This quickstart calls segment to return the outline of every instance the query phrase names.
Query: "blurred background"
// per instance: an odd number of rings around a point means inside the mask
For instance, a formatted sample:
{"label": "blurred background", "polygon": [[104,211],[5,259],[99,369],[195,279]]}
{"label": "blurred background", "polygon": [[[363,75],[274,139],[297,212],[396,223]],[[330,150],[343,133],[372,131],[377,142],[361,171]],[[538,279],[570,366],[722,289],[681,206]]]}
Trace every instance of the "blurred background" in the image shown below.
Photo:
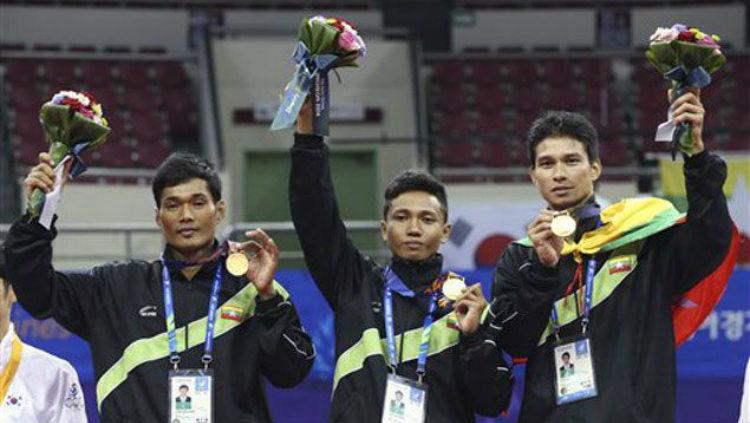
{"label": "blurred background", "polygon": [[[704,92],[707,147],[722,154],[730,166],[725,189],[733,216],[743,236],[740,261],[722,301],[693,338],[678,351],[677,423],[729,423],[738,420],[744,366],[750,353],[750,77],[749,22],[747,1],[527,0],[19,0],[0,3],[0,241],[22,210],[22,180],[39,152],[48,150],[37,118],[40,105],[60,89],[86,90],[96,95],[113,130],[105,146],[84,156],[90,169],[66,189],[60,209],[54,263],[58,269],[86,269],[101,262],[133,258],[156,259],[164,243],[155,224],[150,184],[156,166],[175,149],[202,153],[221,169],[230,216],[220,235],[237,239],[246,228],[264,227],[284,250],[278,278],[291,292],[304,323],[320,352],[313,371],[303,386],[290,390],[269,389],[269,401],[277,423],[326,422],[334,367],[332,314],[306,273],[286,202],[292,131],[268,132],[281,92],[294,70],[290,60],[300,19],[318,14],[343,17],[357,25],[369,49],[359,69],[340,70],[340,82],[332,77],[332,165],[339,204],[357,246],[377,258],[388,257],[377,235],[384,186],[397,173],[411,167],[427,168],[447,184],[454,234],[443,250],[448,266],[489,287],[494,264],[508,242],[522,236],[530,217],[544,205],[528,179],[524,136],[535,116],[545,109],[569,109],[585,113],[599,130],[605,175],[597,188],[602,203],[639,195],[658,195],[686,207],[680,162],[672,163],[665,146],[652,141],[656,126],[666,118],[666,85],[645,60],[644,49],[654,28],[681,22],[721,35],[728,62]],[[50,321],[34,321],[18,305],[12,315],[21,339],[71,361],[83,382],[91,422],[97,422],[92,369],[87,344]],[[517,366],[518,382],[510,411],[498,421],[514,422],[520,403],[523,368]]]}

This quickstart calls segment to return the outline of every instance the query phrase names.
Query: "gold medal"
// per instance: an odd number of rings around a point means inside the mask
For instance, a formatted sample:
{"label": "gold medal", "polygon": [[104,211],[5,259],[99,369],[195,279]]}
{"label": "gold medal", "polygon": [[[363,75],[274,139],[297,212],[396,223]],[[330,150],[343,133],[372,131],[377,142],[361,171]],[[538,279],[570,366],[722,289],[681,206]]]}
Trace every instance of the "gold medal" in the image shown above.
{"label": "gold medal", "polygon": [[246,256],[243,252],[236,252],[229,255],[226,260],[226,267],[230,274],[237,276],[242,276],[246,274],[248,270],[249,266],[249,262]]}
{"label": "gold medal", "polygon": [[467,287],[463,279],[456,276],[449,276],[443,284],[442,288],[442,292],[445,298],[451,301],[457,300],[463,293],[463,290]]}
{"label": "gold medal", "polygon": [[577,224],[574,218],[572,217],[566,212],[566,213],[559,214],[554,217],[551,222],[551,231],[557,236],[563,238],[568,237],[575,233],[576,228]]}

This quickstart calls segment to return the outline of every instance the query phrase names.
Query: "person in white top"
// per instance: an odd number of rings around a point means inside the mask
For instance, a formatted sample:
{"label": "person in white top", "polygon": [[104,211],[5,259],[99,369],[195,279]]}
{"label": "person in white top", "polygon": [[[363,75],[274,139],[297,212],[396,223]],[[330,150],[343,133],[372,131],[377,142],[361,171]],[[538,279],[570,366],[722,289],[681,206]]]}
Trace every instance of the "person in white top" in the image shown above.
{"label": "person in white top", "polygon": [[744,384],[744,391],[741,402],[740,411],[740,415],[738,423],[750,423],[750,357],[748,357],[748,360],[745,373]]}
{"label": "person in white top", "polygon": [[87,422],[83,395],[77,373],[69,363],[48,353],[21,342],[14,330],[10,317],[11,308],[16,299],[12,289],[5,277],[5,269],[2,255],[0,255],[0,423],[83,423]]}

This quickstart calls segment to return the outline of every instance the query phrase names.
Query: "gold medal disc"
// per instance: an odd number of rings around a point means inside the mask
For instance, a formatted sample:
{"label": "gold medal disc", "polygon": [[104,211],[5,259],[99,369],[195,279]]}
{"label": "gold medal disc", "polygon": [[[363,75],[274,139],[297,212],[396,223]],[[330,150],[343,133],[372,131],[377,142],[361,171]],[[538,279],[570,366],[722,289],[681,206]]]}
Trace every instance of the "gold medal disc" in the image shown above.
{"label": "gold medal disc", "polygon": [[226,260],[226,267],[230,274],[237,276],[242,276],[246,274],[248,270],[249,266],[249,262],[246,256],[243,252],[236,252],[229,255]]}
{"label": "gold medal disc", "polygon": [[455,301],[461,296],[466,285],[462,279],[454,277],[450,277],[443,283],[442,290],[444,297],[451,301]]}
{"label": "gold medal disc", "polygon": [[551,231],[557,236],[563,238],[567,237],[575,233],[576,227],[577,225],[575,219],[568,214],[561,214],[554,217],[551,222]]}

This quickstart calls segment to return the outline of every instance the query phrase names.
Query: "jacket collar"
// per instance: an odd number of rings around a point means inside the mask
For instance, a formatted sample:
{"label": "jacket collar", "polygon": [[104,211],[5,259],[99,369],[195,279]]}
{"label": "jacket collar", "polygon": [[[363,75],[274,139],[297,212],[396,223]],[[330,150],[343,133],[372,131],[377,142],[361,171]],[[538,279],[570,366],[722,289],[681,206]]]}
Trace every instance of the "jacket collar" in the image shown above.
{"label": "jacket collar", "polygon": [[441,254],[437,253],[427,259],[422,261],[410,261],[394,255],[391,260],[390,266],[393,271],[404,283],[408,288],[415,292],[427,289],[441,274],[443,263],[443,258]]}

